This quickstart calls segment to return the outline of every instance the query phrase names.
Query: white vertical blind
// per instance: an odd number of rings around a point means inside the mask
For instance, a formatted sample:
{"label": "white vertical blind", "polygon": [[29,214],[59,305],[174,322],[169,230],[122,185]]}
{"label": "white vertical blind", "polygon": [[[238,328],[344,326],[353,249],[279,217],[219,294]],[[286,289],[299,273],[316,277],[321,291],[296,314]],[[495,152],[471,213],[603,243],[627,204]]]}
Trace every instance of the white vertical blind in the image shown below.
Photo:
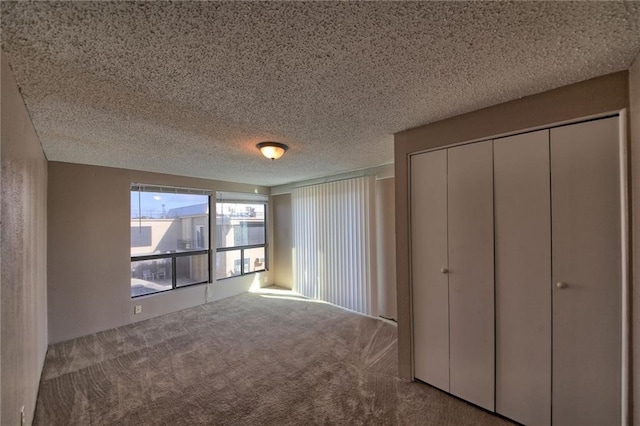
{"label": "white vertical blind", "polygon": [[377,315],[376,268],[372,261],[375,257],[375,219],[374,196],[375,182],[370,176],[311,186],[296,188],[292,191],[293,226],[294,232],[294,290],[305,296],[335,304],[351,310],[370,315]]}

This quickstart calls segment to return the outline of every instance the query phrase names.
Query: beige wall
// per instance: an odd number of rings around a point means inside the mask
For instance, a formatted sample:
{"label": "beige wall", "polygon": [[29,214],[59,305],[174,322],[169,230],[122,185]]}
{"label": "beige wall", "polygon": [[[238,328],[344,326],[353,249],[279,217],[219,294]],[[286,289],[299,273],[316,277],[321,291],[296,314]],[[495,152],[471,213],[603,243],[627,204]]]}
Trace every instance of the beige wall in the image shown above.
{"label": "beige wall", "polygon": [[380,179],[376,181],[376,222],[377,256],[378,300],[379,315],[385,318],[392,319],[397,319],[397,303],[395,246],[395,182],[394,178]]}
{"label": "beige wall", "polygon": [[398,320],[399,374],[406,378],[411,378],[412,354],[411,305],[409,275],[409,232],[408,161],[411,153],[461,142],[479,139],[588,116],[622,109],[628,107],[628,73],[623,71],[549,91],[451,118],[395,134],[396,223]]}
{"label": "beige wall", "polygon": [[[134,299],[130,298],[130,186],[131,182],[157,185],[199,188],[214,191],[231,191],[268,194],[268,188],[248,185],[120,169],[56,162],[49,162],[48,218],[48,282],[49,342],[53,343],[88,334],[245,292],[252,286],[262,286],[270,284],[268,272],[227,279],[207,285],[198,285]],[[215,234],[215,215],[211,215],[212,241],[216,241]],[[134,305],[142,305],[142,314],[133,316]],[[213,273],[215,278],[215,261]]]}
{"label": "beige wall", "polygon": [[632,263],[633,269],[632,280],[632,325],[633,341],[632,360],[635,360],[632,371],[633,377],[632,389],[633,393],[633,424],[640,425],[640,307],[640,54],[630,69],[629,78],[631,147],[631,172],[632,210],[633,214],[632,225]]}
{"label": "beige wall", "polygon": [[274,255],[272,264],[274,273],[274,284],[286,288],[291,289],[293,285],[293,274],[292,270],[293,254],[292,209],[291,200],[291,194],[286,194],[276,195],[271,198],[271,202],[273,210],[273,227],[274,231],[273,236]]}
{"label": "beige wall", "polygon": [[33,417],[40,376],[47,347],[46,263],[47,207],[47,163],[41,145],[25,107],[6,56],[1,54],[1,194],[0,198],[1,224],[1,308],[0,321],[1,329],[0,350],[1,414],[0,425],[20,425],[20,409],[25,406],[25,423],[30,424]]}

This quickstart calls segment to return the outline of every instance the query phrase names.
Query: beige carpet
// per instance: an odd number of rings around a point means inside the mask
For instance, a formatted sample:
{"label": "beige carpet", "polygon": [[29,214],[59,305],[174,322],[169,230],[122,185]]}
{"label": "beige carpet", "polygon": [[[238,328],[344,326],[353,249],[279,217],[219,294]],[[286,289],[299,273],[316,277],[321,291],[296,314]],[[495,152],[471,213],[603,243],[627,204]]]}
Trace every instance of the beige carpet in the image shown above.
{"label": "beige carpet", "polygon": [[330,305],[266,294],[246,294],[51,346],[47,355],[39,392],[34,425],[156,425],[305,425],[309,424],[344,425],[502,425],[508,422],[426,385],[397,379],[397,356],[396,327],[389,323],[355,314]]}

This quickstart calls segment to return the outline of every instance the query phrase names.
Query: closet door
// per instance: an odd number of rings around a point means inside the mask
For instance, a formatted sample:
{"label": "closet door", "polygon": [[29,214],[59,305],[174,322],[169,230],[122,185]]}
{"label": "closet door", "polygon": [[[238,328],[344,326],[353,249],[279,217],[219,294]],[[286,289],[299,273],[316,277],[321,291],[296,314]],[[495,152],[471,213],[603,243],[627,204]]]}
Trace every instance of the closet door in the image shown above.
{"label": "closet door", "polygon": [[620,203],[618,129],[618,117],[605,119],[551,129],[551,158],[553,295],[553,425],[616,425],[621,423],[621,276]]}
{"label": "closet door", "polygon": [[413,156],[411,160],[411,222],[413,310],[414,345],[414,377],[449,392],[449,330],[448,285],[447,275],[441,271],[447,267],[447,150],[441,150]]}
{"label": "closet door", "polygon": [[448,211],[449,277],[450,373],[450,393],[490,410],[494,411],[494,277],[493,182],[492,141],[487,141],[448,149]]}
{"label": "closet door", "polygon": [[549,129],[500,139],[494,141],[495,254],[496,302],[496,412],[527,425],[549,425],[551,421],[551,223],[549,160]]}

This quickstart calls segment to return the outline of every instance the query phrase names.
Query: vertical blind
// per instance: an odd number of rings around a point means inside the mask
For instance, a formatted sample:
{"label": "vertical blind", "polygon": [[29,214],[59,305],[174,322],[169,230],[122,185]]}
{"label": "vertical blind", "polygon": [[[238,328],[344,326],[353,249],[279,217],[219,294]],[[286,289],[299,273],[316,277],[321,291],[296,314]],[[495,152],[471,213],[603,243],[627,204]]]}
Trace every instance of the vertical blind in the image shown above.
{"label": "vertical blind", "polygon": [[372,261],[375,257],[374,180],[370,177],[358,178],[299,188],[295,188],[292,192],[293,225],[294,233],[294,290],[305,296],[335,304],[351,310],[370,315],[377,315],[376,271]]}

